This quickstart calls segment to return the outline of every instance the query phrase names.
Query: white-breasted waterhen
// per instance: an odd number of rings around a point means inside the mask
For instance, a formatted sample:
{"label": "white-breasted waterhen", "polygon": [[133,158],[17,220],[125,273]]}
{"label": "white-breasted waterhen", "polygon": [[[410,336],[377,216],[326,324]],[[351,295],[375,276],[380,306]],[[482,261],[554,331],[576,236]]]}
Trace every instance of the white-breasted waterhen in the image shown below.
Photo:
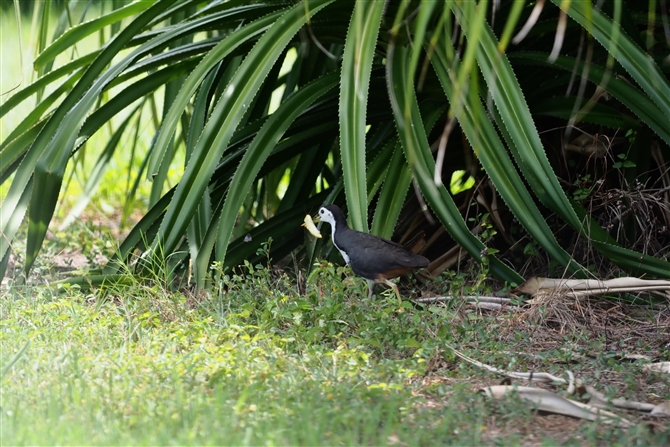
{"label": "white-breasted waterhen", "polygon": [[367,280],[369,287],[369,296],[372,296],[374,285],[379,282],[392,287],[401,305],[401,298],[397,285],[389,280],[409,273],[416,268],[428,267],[429,262],[427,258],[413,253],[397,243],[377,236],[357,231],[348,227],[343,211],[337,205],[329,205],[320,208],[316,220],[321,220],[330,224],[333,243],[340,252],[346,262],[356,274]]}

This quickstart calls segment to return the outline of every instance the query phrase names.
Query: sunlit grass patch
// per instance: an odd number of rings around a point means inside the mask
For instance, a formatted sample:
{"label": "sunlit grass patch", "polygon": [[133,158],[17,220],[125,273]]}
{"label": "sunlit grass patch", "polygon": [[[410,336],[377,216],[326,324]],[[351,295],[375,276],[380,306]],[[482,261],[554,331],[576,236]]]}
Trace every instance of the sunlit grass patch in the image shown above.
{"label": "sunlit grass patch", "polygon": [[267,313],[271,300],[278,307],[287,306],[278,299],[260,297],[257,309],[235,301],[225,312],[215,317],[207,307],[217,305],[215,301],[202,308],[180,294],[161,297],[156,291],[137,288],[118,295],[87,297],[77,294],[58,298],[45,291],[31,290],[31,296],[20,296],[17,291],[3,301],[3,351],[10,352],[30,340],[28,351],[3,378],[3,442],[26,444],[40,443],[47,439],[56,443],[183,443],[190,442],[252,444],[268,442],[310,444],[328,442],[379,443],[391,436],[410,436],[417,441],[431,439],[435,433],[414,434],[401,422],[413,412],[411,389],[405,381],[409,371],[422,369],[416,360],[382,361],[357,343],[350,346],[340,334],[332,334],[314,344],[299,336],[311,322],[303,320],[303,326],[293,327]]}

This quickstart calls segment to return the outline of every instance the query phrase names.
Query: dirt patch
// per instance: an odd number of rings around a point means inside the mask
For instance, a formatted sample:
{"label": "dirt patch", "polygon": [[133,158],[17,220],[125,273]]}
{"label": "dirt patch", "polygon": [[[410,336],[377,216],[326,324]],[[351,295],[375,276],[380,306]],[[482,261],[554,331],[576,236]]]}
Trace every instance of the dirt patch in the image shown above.
{"label": "dirt patch", "polygon": [[[505,346],[505,351],[489,351],[484,344],[465,353],[476,360],[502,370],[507,370],[509,363],[513,364],[511,371],[526,372],[546,372],[563,378],[567,371],[610,398],[620,397],[631,401],[646,402],[656,405],[670,400],[670,374],[645,372],[642,364],[670,360],[670,308],[662,306],[639,306],[600,299],[592,299],[577,303],[562,303],[561,313],[553,313],[551,318],[537,318],[539,310],[535,308],[523,313],[484,312],[483,316],[495,323],[497,329],[488,335]],[[512,417],[505,412],[506,405],[492,402],[493,414],[486,418],[482,432],[485,442],[495,444],[497,438],[513,436],[524,446],[542,445],[548,439],[563,444],[592,445],[593,430],[616,430],[610,426],[565,416],[532,411],[533,405],[520,402],[516,404],[532,412],[530,417]],[[472,365],[475,372],[469,377],[461,371],[456,371],[461,360],[449,361],[448,347],[446,347],[427,362],[426,375],[418,380],[417,395],[423,398],[422,406],[436,407],[449,405],[450,395],[436,397],[435,389],[441,385],[443,389],[467,388],[474,394],[483,388],[502,384],[503,377]],[[656,418],[643,411],[616,409],[611,411],[631,421],[638,430],[654,433],[668,433],[670,418]],[[514,380],[515,385],[539,387],[574,400],[588,402],[588,396],[564,395],[565,387]],[[590,431],[590,440],[584,435]]]}

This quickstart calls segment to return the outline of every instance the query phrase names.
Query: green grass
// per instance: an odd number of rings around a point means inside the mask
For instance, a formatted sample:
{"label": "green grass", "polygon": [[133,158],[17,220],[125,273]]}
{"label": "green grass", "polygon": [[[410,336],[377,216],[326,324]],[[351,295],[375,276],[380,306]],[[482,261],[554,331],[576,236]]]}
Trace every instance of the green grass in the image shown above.
{"label": "green grass", "polygon": [[[519,401],[487,402],[475,391],[478,387],[499,383],[500,379],[459,360],[445,346],[445,342],[488,364],[516,370],[543,370],[560,374],[570,353],[600,353],[590,361],[568,367],[583,378],[615,375],[617,392],[633,399],[641,391],[638,365],[613,362],[602,339],[590,341],[581,333],[568,334],[558,346],[571,348],[567,355],[563,349],[544,350],[539,364],[525,356],[539,347],[535,330],[508,330],[511,318],[458,312],[443,308],[416,308],[405,302],[401,313],[390,294],[367,300],[365,283],[326,263],[315,269],[302,296],[296,292],[296,283],[287,275],[249,266],[247,273],[221,276],[212,296],[195,298],[189,292],[160,286],[161,280],[137,282],[126,288],[84,292],[73,286],[59,294],[53,286],[13,288],[0,297],[1,317],[0,330],[3,364],[0,444],[5,445],[61,444],[114,445],[230,444],[235,445],[479,445],[483,444],[514,445],[533,439],[548,443],[668,444],[668,433],[653,433],[642,424],[626,431],[588,422],[574,422],[574,429],[544,432],[533,425],[538,416]],[[661,396],[670,397],[668,379],[649,382]],[[16,355],[16,363],[5,368]]]}
{"label": "green grass", "polygon": [[[3,379],[3,401],[2,410],[3,444],[63,443],[68,444],[154,444],[219,443],[252,445],[267,444],[380,444],[392,436],[417,444],[448,438],[474,444],[480,440],[478,430],[458,436],[449,434],[472,419],[455,413],[439,414],[418,410],[407,381],[423,370],[423,358],[398,351],[408,358],[383,360],[343,331],[349,325],[343,320],[333,320],[339,306],[323,311],[315,295],[305,300],[289,302],[280,292],[263,299],[247,296],[245,288],[199,305],[179,294],[165,296],[160,289],[146,289],[139,286],[128,295],[89,298],[77,293],[55,298],[45,291],[31,290],[31,297],[15,293],[3,299],[3,352],[8,353],[31,341],[26,353]],[[402,423],[411,417],[413,424]],[[377,312],[389,313],[378,306]]]}

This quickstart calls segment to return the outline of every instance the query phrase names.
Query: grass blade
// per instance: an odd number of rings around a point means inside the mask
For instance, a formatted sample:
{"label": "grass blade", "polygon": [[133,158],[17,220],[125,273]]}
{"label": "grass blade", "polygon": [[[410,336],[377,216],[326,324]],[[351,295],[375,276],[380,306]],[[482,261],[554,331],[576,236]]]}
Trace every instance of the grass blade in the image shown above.
{"label": "grass blade", "polygon": [[0,377],[4,377],[11,369],[27,352],[30,345],[30,339],[24,345],[10,360],[3,364],[1,374],[0,372]]}

